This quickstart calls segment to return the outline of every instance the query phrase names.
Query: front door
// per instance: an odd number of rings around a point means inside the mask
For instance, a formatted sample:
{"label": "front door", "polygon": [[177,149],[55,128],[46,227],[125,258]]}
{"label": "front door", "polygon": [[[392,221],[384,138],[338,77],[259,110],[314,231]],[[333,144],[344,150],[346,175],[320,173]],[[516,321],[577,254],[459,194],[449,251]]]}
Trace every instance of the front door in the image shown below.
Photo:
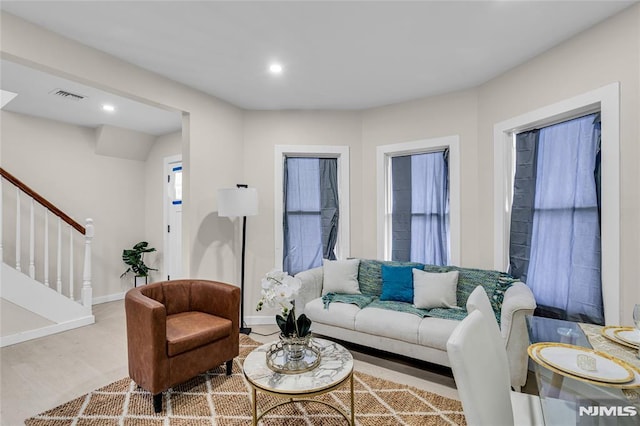
{"label": "front door", "polygon": [[166,183],[167,187],[165,200],[167,216],[165,240],[166,253],[165,256],[165,269],[167,272],[167,280],[182,278],[182,164],[181,160],[174,159],[167,162],[167,173]]}

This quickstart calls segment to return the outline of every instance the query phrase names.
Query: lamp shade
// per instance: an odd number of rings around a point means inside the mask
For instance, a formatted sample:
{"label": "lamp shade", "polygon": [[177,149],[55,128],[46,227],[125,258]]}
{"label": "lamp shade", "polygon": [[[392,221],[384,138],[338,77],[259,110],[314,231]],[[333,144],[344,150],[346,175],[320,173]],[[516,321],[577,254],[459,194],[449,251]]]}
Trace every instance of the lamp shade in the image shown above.
{"label": "lamp shade", "polygon": [[258,214],[258,199],[257,190],[254,188],[226,188],[218,190],[218,215],[225,217],[233,217],[252,216]]}

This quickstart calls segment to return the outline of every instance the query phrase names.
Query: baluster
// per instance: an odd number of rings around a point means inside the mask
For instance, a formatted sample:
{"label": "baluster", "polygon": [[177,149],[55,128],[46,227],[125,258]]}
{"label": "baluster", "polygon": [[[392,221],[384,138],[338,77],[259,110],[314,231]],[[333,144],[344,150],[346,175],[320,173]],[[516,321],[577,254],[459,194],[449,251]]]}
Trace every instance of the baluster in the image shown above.
{"label": "baluster", "polygon": [[21,257],[21,219],[20,196],[20,189],[16,188],[16,238],[16,270],[21,272],[21,263],[20,265]]}
{"label": "baluster", "polygon": [[44,275],[44,285],[48,287],[50,286],[49,281],[49,226],[48,222],[49,212],[45,207],[44,216]]}
{"label": "baluster", "polygon": [[73,233],[74,229],[70,226],[68,226],[69,230],[69,298],[74,301],[74,294],[73,275],[74,277],[73,270]]}
{"label": "baluster", "polygon": [[30,203],[30,212],[29,249],[29,276],[33,279],[35,279],[35,201],[31,196]]}
{"label": "baluster", "polygon": [[57,222],[58,223],[57,232],[57,277],[56,282],[57,292],[60,293],[62,292],[62,282],[61,278],[62,262],[61,258],[62,244],[62,229],[61,220],[59,216]]}
{"label": "baluster", "polygon": [[91,276],[92,272],[91,261],[92,256],[91,247],[91,242],[94,236],[94,228],[92,218],[87,218],[85,225],[85,244],[84,263],[83,276],[82,299],[83,306],[90,309],[92,305],[92,297]]}

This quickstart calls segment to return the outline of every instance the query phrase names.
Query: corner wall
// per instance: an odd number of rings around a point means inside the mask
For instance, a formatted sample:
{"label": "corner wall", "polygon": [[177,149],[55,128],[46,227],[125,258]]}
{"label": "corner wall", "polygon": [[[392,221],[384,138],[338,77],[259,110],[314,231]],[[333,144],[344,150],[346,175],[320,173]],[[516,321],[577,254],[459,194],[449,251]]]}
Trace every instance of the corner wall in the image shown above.
{"label": "corner wall", "polygon": [[[213,279],[238,283],[238,274],[235,268],[219,269],[220,265],[234,264],[234,257],[225,255],[221,256],[210,243],[211,238],[216,235],[211,214],[216,209],[215,188],[232,184],[242,179],[242,111],[220,100],[76,42],[53,33],[2,11],[0,18],[1,53],[3,58],[37,68],[143,102],[178,112],[184,112],[187,120],[183,128],[182,150],[183,154],[185,203],[183,207],[184,266],[185,274],[195,278]],[[141,240],[144,236],[144,225],[141,232],[131,239]]]}
{"label": "corner wall", "polygon": [[[345,111],[246,111],[244,118],[244,141],[245,151],[244,160],[245,178],[243,182],[257,188],[259,196],[259,215],[247,218],[247,249],[246,262],[247,268],[245,297],[247,301],[245,317],[256,316],[255,307],[260,296],[260,281],[264,274],[275,267],[283,268],[274,264],[275,237],[274,232],[274,191],[282,188],[274,188],[275,145],[340,145],[349,147],[350,155],[350,214],[351,256],[358,256],[361,251],[362,234],[361,219],[365,206],[360,197],[362,161],[361,134],[361,117],[359,112]],[[266,310],[259,315],[269,315]],[[228,246],[224,248],[233,251],[232,247]],[[273,315],[268,318],[273,321]]]}
{"label": "corner wall", "polygon": [[257,187],[260,195],[260,216],[248,218],[247,265],[247,282],[253,286],[246,296],[248,316],[259,296],[258,279],[273,266],[273,145],[278,144],[337,144],[351,146],[351,256],[376,257],[376,221],[375,152],[378,145],[459,134],[461,149],[461,260],[465,266],[491,268],[493,264],[493,125],[498,122],[616,81],[621,83],[621,256],[621,302],[624,323],[631,324],[631,304],[640,300],[635,268],[640,256],[640,173],[637,166],[640,159],[640,33],[640,5],[636,5],[524,64],[476,88],[359,112],[330,111],[326,112],[284,111],[280,112],[242,111],[219,100],[34,26],[10,15],[2,14],[2,56],[60,73],[104,89],[187,113],[182,135],[183,164],[185,168],[184,242],[186,271],[191,276],[239,283],[237,230],[228,218],[217,218],[216,190],[243,182]]}
{"label": "corner wall", "polygon": [[621,237],[620,248],[621,308],[623,321],[630,325],[633,303],[640,301],[640,288],[637,284],[637,264],[640,257],[640,194],[637,189],[640,176],[638,165],[640,154],[638,118],[640,113],[640,5],[636,5],[518,67],[478,87],[478,164],[485,165],[478,168],[478,189],[479,198],[488,202],[477,204],[479,242],[485,242],[475,248],[479,264],[489,267],[493,264],[492,252],[487,245],[493,241],[493,146],[493,128],[494,124],[553,103],[561,101],[615,82],[620,82],[620,188],[621,192],[620,221]]}
{"label": "corner wall", "polygon": [[[81,224],[88,218],[93,218],[95,227],[95,236],[92,242],[92,285],[94,298],[121,293],[128,289],[128,280],[118,278],[126,268],[121,259],[122,250],[143,239],[145,226],[144,199],[140,200],[139,194],[144,193],[145,175],[145,162],[95,155],[95,133],[92,129],[6,111],[2,111],[0,117],[2,124],[0,135],[2,139],[2,166]],[[15,247],[6,243],[11,240],[9,232],[16,232],[9,217],[5,217],[3,227],[5,259],[12,267],[15,262]],[[83,242],[77,239],[74,243],[74,277],[82,277],[83,255]],[[23,240],[21,254],[23,267],[29,259],[29,247],[25,240],[28,224],[24,219],[27,210],[23,210]],[[41,267],[44,247],[36,246],[36,276],[41,280],[44,273]],[[40,213],[44,210],[38,205],[36,209],[36,233],[42,235],[44,219]],[[50,251],[50,279],[54,281],[56,276],[56,251]],[[63,228],[63,253],[68,251],[68,232]],[[68,266],[65,262],[62,267],[64,288],[67,286]],[[49,226],[51,233],[55,236],[56,222],[49,216]],[[3,186],[5,198],[10,197],[12,186],[7,184]],[[55,247],[55,238],[50,236],[50,248]],[[5,207],[9,213],[15,214],[8,203]],[[81,286],[76,282],[76,298]]]}

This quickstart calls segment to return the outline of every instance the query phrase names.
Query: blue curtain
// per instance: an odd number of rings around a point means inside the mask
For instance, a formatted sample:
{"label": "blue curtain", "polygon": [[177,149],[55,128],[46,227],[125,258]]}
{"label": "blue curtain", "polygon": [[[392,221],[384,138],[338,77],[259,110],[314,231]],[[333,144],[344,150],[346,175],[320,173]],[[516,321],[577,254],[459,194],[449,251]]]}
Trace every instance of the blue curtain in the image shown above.
{"label": "blue curtain", "polygon": [[[392,260],[409,261],[446,266],[449,262],[449,191],[448,168],[448,150],[401,157],[393,157],[392,162]],[[406,240],[410,234],[410,241]]]}
{"label": "blue curtain", "polygon": [[323,257],[335,260],[334,248],[337,240],[339,212],[338,208],[337,165],[337,159],[305,158],[287,157],[284,163],[283,202],[284,206],[283,223],[283,255],[283,270],[291,274],[316,267],[321,265]]}
{"label": "blue curtain", "polygon": [[598,184],[593,171],[597,169],[600,135],[599,126],[594,126],[594,114],[540,129],[539,135],[534,210],[531,238],[531,250],[526,282],[533,292],[540,308],[553,316],[571,320],[584,321],[600,324],[604,323],[601,283],[601,252],[598,201]]}
{"label": "blue curtain", "polygon": [[526,284],[531,250],[531,239],[535,206],[535,198],[537,163],[537,150],[539,142],[539,129],[517,134],[516,139],[516,163],[513,194],[513,207],[511,213],[509,256],[509,273]]}
{"label": "blue curtain", "polygon": [[412,232],[411,249],[411,261],[439,265],[447,265],[449,261],[449,193],[447,157],[449,151],[414,155],[411,156],[412,184],[412,215],[411,228]]}

